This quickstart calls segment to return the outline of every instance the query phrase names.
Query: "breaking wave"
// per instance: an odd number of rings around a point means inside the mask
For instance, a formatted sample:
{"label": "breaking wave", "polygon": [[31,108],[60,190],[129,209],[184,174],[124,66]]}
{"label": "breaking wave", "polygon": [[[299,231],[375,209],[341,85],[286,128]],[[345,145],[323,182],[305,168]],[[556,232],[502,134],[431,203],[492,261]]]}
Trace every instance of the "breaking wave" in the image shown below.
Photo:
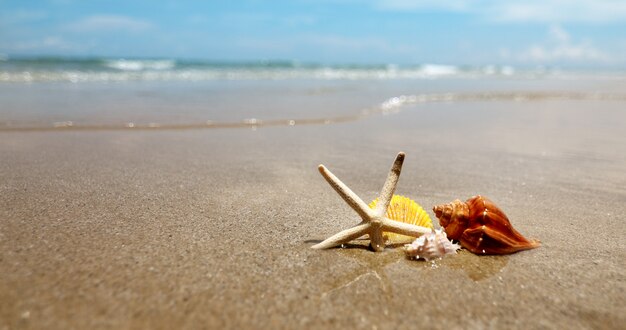
{"label": "breaking wave", "polygon": [[[435,64],[427,64],[403,66],[390,64],[380,65],[330,65],[310,64],[287,61],[265,61],[245,63],[238,63],[161,59],[106,59],[98,58],[76,59],[61,58],[21,59],[6,58],[0,61],[0,83],[68,82],[72,83],[93,82],[158,81],[200,81],[223,80],[280,80],[299,79],[322,80],[351,80],[436,79],[471,79],[489,77],[532,79],[548,77],[569,78],[587,73],[540,68],[530,69],[521,69],[506,65],[462,66]],[[610,75],[623,78],[625,73],[601,73],[602,76]]]}

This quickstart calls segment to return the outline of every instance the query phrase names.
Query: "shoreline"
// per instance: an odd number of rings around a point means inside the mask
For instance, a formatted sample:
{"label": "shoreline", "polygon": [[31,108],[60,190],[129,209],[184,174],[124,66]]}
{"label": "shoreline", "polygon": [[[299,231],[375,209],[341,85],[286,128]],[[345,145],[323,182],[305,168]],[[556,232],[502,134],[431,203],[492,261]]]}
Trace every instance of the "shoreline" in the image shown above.
{"label": "shoreline", "polygon": [[554,92],[485,92],[469,93],[446,93],[407,95],[402,95],[389,98],[378,105],[356,111],[352,114],[340,116],[298,118],[296,117],[266,120],[252,117],[238,121],[215,121],[209,120],[201,122],[175,123],[168,123],[148,122],[144,119],[140,122],[128,122],[117,124],[80,123],[70,120],[60,121],[49,124],[30,126],[11,122],[0,122],[0,132],[41,132],[64,131],[97,131],[138,130],[182,130],[193,129],[256,128],[280,126],[325,125],[363,120],[373,116],[394,114],[417,106],[440,103],[454,103],[462,106],[469,102],[504,102],[508,101],[528,103],[546,101],[585,101],[626,102],[626,94],[610,93]]}

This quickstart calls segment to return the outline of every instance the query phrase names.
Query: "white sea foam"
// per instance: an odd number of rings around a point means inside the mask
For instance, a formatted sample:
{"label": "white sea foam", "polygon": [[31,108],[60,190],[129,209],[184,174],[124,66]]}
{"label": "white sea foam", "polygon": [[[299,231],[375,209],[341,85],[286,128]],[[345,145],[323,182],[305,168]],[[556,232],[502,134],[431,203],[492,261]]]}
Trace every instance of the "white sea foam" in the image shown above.
{"label": "white sea foam", "polygon": [[439,76],[452,75],[458,74],[459,70],[456,66],[448,65],[430,64],[426,64],[421,66],[420,70],[423,75],[427,77],[430,76],[435,77]]}
{"label": "white sea foam", "polygon": [[[22,69],[9,68],[5,71],[0,65],[0,82],[25,83],[48,82],[69,82],[73,83],[92,82],[157,81],[200,81],[223,80],[288,80],[297,79],[320,80],[394,80],[444,79],[448,78],[471,79],[486,77],[513,77],[527,79],[546,77],[569,79],[586,73],[540,69],[528,70],[517,70],[510,66],[489,65],[481,67],[460,67],[448,65],[429,64],[411,67],[404,67],[393,65],[378,67],[302,66],[295,67],[291,66],[275,67],[236,65],[229,66],[184,64],[180,65],[174,60],[130,60],[120,59],[101,62],[98,66],[79,68],[70,65],[60,68],[47,67],[43,68],[26,66]],[[613,78],[624,79],[626,75],[622,71],[612,74]],[[612,77],[604,73],[594,73],[590,76]]]}
{"label": "white sea foam", "polygon": [[132,60],[120,59],[118,60],[107,60],[105,63],[106,66],[110,68],[125,71],[157,70],[169,70],[174,68],[177,62],[173,60]]}
{"label": "white sea foam", "polygon": [[501,74],[505,75],[506,76],[510,76],[514,74],[515,73],[515,69],[513,67],[509,66],[505,66],[501,68]]}

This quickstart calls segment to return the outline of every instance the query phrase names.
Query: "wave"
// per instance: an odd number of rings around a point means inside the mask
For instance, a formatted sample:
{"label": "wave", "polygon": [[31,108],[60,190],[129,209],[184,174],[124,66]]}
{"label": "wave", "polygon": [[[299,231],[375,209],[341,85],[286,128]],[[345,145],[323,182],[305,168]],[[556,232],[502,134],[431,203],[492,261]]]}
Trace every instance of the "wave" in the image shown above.
{"label": "wave", "polygon": [[458,74],[459,70],[456,66],[446,65],[426,64],[421,67],[421,70],[424,75],[434,76],[451,75]]}
{"label": "wave", "polygon": [[173,69],[176,65],[176,60],[131,60],[121,59],[119,60],[106,60],[105,65],[110,68],[118,70],[127,71],[157,70],[169,70]]}
{"label": "wave", "polygon": [[624,78],[624,72],[598,73],[537,69],[520,69],[505,65],[467,66],[460,66],[440,64],[425,64],[412,66],[386,65],[327,65],[300,63],[291,61],[225,62],[197,61],[166,59],[113,59],[91,58],[79,59],[57,58],[40,58],[18,59],[8,58],[0,62],[0,83],[69,82],[73,83],[90,82],[161,81],[199,81],[222,80],[280,80],[299,79],[322,80],[381,80],[404,79],[447,79],[451,78],[468,79],[491,77],[509,77],[527,79],[533,79],[545,77],[568,78],[576,77],[581,75],[590,76],[598,75],[603,77],[610,76]]}

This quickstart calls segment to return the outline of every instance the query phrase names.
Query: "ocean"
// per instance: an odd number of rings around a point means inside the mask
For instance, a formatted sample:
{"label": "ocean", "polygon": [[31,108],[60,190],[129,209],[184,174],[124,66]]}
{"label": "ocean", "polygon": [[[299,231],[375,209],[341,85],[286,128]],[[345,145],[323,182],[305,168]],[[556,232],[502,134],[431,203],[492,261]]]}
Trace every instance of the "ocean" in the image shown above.
{"label": "ocean", "polygon": [[459,67],[451,65],[427,64],[408,66],[400,66],[392,64],[374,65],[326,65],[288,61],[228,62],[202,61],[167,59],[120,59],[98,58],[48,58],[5,58],[0,61],[0,82],[110,82],[133,81],[195,81],[218,80],[260,80],[307,79],[333,80],[340,79],[350,80],[371,79],[424,79],[442,77],[466,77],[526,75],[537,75],[554,74],[543,69],[526,70],[522,73],[518,72],[511,66],[499,66],[491,65],[479,67]]}
{"label": "ocean", "polygon": [[349,64],[329,65],[288,61],[227,62],[168,59],[73,58],[48,57],[42,58],[16,58],[2,57],[0,61],[0,130],[109,129],[162,129],[244,127],[256,128],[275,125],[315,125],[359,120],[376,115],[385,115],[429,103],[506,100],[515,102],[549,98],[619,98],[626,75],[625,71],[598,71],[535,67],[516,67],[508,65],[464,66],[437,64],[401,65],[390,64],[368,65]]}

